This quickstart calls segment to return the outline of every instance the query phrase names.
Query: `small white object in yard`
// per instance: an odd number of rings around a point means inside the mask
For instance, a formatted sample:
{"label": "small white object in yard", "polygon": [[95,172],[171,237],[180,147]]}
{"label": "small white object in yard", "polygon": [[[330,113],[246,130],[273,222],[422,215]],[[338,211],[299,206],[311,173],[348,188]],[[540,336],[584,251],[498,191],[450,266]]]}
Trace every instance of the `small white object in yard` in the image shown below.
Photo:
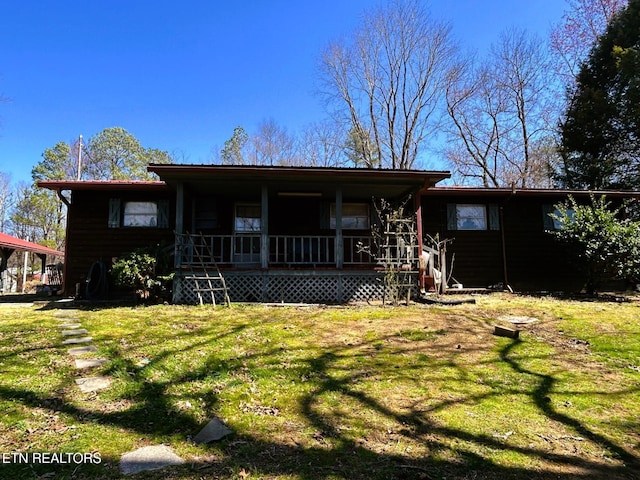
{"label": "small white object in yard", "polygon": [[149,364],[152,361],[148,360],[150,359],[144,358],[135,363],[138,368],[142,368]]}
{"label": "small white object in yard", "polygon": [[220,419],[214,417],[193,439],[193,442],[197,444],[206,444],[215,441],[219,440],[233,432],[224,425]]}
{"label": "small white object in yard", "polygon": [[491,435],[495,438],[504,439],[502,440],[507,440],[510,436],[515,434],[515,432],[511,431],[509,431],[504,434],[496,434],[498,433]]}

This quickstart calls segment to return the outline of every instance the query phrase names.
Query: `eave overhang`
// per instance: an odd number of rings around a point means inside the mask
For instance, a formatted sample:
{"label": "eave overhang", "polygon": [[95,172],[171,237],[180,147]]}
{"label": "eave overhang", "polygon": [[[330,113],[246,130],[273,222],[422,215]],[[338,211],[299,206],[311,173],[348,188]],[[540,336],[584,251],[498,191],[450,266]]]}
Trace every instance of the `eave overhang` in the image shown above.
{"label": "eave overhang", "polygon": [[263,185],[267,187],[270,193],[283,195],[308,192],[323,197],[333,197],[337,187],[341,188],[345,195],[354,198],[369,198],[373,196],[395,198],[412,193],[424,188],[430,188],[440,181],[450,177],[450,173],[442,171],[398,170],[378,169],[305,167],[232,166],[222,165],[179,165],[151,164],[147,170],[156,174],[169,185],[183,184],[190,191],[202,193],[213,193],[225,195],[258,195]]}
{"label": "eave overhang", "polygon": [[0,248],[12,250],[17,250],[33,252],[39,255],[49,255],[62,257],[64,256],[64,252],[52,249],[44,246],[2,233],[0,233]]}
{"label": "eave overhang", "polygon": [[640,199],[640,192],[636,191],[612,190],[583,190],[561,189],[532,189],[491,188],[450,186],[444,186],[431,188],[423,192],[423,196],[451,196],[464,197],[466,196],[495,198],[532,197],[544,198],[549,197],[563,197],[572,196],[576,198],[582,198],[592,196],[599,197],[604,196],[608,198],[629,198]]}
{"label": "eave overhang", "polygon": [[43,188],[55,191],[64,191],[93,190],[97,191],[112,190],[116,191],[129,190],[169,190],[168,185],[162,181],[144,181],[122,180],[81,180],[77,181],[71,180],[46,180],[37,182],[37,186]]}

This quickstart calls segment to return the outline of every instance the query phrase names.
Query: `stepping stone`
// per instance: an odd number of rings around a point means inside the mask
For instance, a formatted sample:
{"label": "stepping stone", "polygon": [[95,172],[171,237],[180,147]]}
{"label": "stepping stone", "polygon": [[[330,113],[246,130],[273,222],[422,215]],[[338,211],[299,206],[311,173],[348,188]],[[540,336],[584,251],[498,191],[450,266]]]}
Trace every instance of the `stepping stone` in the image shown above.
{"label": "stepping stone", "polygon": [[95,359],[75,359],[75,369],[84,369],[96,367],[99,367],[109,362],[108,360],[103,358],[97,358]]}
{"label": "stepping stone", "polygon": [[62,342],[63,345],[74,344],[84,343],[88,343],[92,342],[92,337],[80,337],[76,338],[71,338],[67,339]]}
{"label": "stepping stone", "polygon": [[92,346],[87,346],[70,348],[68,351],[69,354],[75,356],[82,355],[88,353],[95,352],[98,350],[97,347],[90,345]]}
{"label": "stepping stone", "polygon": [[62,324],[57,328],[64,329],[73,329],[80,328],[82,324],[78,323],[64,323],[66,324]]}
{"label": "stepping stone", "polygon": [[78,317],[61,317],[56,319],[62,323],[78,323],[80,322],[80,318]]}
{"label": "stepping stone", "polygon": [[514,324],[528,324],[536,322],[539,320],[538,318],[525,316],[511,315],[504,315],[497,318],[500,320],[505,321]]}
{"label": "stepping stone", "polygon": [[197,444],[204,444],[219,440],[233,432],[224,425],[221,420],[217,418],[213,418],[193,439],[193,442]]}
{"label": "stepping stone", "polygon": [[64,330],[60,333],[65,336],[79,335],[83,335],[89,333],[87,329],[81,328],[82,329],[78,329]]}
{"label": "stepping stone", "polygon": [[184,460],[175,453],[172,448],[165,445],[159,445],[157,446],[151,446],[143,447],[137,450],[122,455],[120,463],[120,469],[123,475],[132,475],[144,471],[161,469],[168,466],[184,464]]}
{"label": "stepping stone", "polygon": [[78,315],[80,311],[76,310],[61,310],[63,311],[58,311],[53,314],[54,317],[59,318],[65,318],[72,317],[72,318]]}
{"label": "stepping stone", "polygon": [[74,380],[79,387],[81,391],[85,393],[89,393],[108,388],[111,384],[111,378],[103,376],[97,377],[87,377]]}

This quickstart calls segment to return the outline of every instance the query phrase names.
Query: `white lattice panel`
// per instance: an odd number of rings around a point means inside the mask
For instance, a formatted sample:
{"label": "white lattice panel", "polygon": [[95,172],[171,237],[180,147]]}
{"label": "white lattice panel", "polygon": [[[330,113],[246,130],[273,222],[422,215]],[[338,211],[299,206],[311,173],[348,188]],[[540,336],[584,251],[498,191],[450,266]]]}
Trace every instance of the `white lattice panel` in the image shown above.
{"label": "white lattice panel", "polygon": [[[345,303],[352,301],[382,300],[384,291],[384,275],[371,272],[303,272],[264,272],[255,271],[251,272],[231,272],[223,273],[231,302],[273,302],[296,303]],[[176,301],[180,303],[195,304],[200,303],[194,290],[195,286],[193,281],[177,277],[175,286],[176,290]],[[216,292],[216,304],[223,304],[224,300],[221,292]],[[399,298],[406,298],[406,287],[400,287]],[[211,303],[210,294],[205,292],[202,299],[206,303]],[[417,274],[407,279],[417,287]],[[387,300],[390,297],[387,291]]]}

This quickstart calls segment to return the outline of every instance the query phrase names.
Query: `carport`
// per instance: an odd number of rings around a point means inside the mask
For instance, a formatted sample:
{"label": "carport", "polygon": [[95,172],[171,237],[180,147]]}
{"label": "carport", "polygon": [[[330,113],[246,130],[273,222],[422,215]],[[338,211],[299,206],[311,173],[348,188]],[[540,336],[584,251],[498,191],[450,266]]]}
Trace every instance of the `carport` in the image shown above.
{"label": "carport", "polygon": [[0,232],[0,275],[7,269],[8,261],[12,254],[16,251],[25,251],[34,253],[41,259],[42,265],[42,274],[46,273],[47,260],[47,256],[56,257],[64,257],[64,253],[41,245],[24,240]]}

